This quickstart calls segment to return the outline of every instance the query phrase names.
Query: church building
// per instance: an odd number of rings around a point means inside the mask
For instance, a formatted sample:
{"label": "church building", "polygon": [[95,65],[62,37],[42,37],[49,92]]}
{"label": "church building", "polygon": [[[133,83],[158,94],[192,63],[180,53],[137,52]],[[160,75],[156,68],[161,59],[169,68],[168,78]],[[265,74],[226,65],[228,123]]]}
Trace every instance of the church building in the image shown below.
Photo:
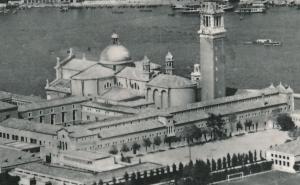
{"label": "church building", "polygon": [[71,96],[77,96],[92,97],[100,101],[104,101],[108,103],[113,102],[127,102],[139,100],[143,100],[145,104],[154,103],[155,107],[160,108],[165,108],[173,106],[177,106],[195,102],[200,99],[199,87],[195,81],[174,74],[174,58],[170,51],[167,53],[165,59],[165,68],[161,69],[161,65],[151,62],[146,55],[142,60],[135,60],[131,58],[130,53],[127,48],[120,43],[118,34],[113,33],[111,37],[111,44],[104,49],[101,53],[98,61],[88,60],[83,53],[80,59],[73,52],[71,48],[68,57],[61,61],[57,58],[57,65],[55,66],[56,74],[56,79],[50,83],[48,81],[45,88],[48,100],[61,98]]}

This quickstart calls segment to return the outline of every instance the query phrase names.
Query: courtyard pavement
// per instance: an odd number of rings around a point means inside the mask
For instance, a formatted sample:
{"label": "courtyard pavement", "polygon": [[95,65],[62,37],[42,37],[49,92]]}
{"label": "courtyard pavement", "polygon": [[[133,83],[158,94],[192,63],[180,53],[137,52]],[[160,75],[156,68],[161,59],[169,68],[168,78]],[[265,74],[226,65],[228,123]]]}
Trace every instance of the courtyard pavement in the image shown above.
{"label": "courtyard pavement", "polygon": [[[236,136],[229,139],[219,141],[211,142],[205,144],[193,146],[191,148],[192,160],[199,159],[205,160],[208,158],[212,158],[216,159],[227,155],[227,153],[233,154],[234,153],[247,153],[250,149],[253,153],[257,149],[257,155],[259,160],[259,151],[261,150],[265,151],[267,149],[272,145],[284,143],[289,137],[287,132],[280,131],[276,129],[262,131],[254,133],[250,133],[242,136]],[[177,148],[160,152],[145,155],[140,157],[142,162],[146,162],[146,161],[158,163],[165,165],[171,165],[174,163],[180,163],[178,162],[189,163],[189,149],[185,146],[186,147]]]}

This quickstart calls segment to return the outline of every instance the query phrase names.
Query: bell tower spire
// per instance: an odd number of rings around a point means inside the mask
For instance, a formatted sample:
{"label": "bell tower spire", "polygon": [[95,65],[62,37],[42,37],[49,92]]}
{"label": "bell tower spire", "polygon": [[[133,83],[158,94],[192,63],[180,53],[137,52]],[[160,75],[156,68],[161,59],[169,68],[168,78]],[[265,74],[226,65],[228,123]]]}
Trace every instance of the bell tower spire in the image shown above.
{"label": "bell tower spire", "polygon": [[225,88],[226,90],[225,81],[225,68],[224,45],[224,40],[226,31],[224,27],[224,13],[221,7],[215,2],[204,2],[201,8],[200,13],[200,29],[198,32],[200,39],[200,66],[202,78],[202,100],[210,100],[216,98],[225,96]]}

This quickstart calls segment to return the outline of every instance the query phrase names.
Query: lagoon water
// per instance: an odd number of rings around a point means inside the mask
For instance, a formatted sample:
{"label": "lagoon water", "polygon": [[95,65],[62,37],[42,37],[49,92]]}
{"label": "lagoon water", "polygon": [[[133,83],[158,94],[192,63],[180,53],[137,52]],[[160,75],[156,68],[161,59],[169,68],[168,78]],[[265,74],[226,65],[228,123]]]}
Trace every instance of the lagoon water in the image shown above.
{"label": "lagoon water", "polygon": [[[199,16],[167,16],[172,10],[168,7],[159,7],[150,12],[141,12],[137,9],[130,8],[122,9],[125,14],[112,14],[113,9],[92,9],[74,10],[64,13],[55,8],[35,9],[23,10],[14,15],[0,16],[0,89],[28,95],[32,94],[44,96],[44,88],[46,79],[53,80],[55,73],[53,68],[56,63],[56,56],[66,56],[67,49],[71,47],[76,51],[81,51],[98,56],[102,50],[110,43],[110,36],[113,31],[119,33],[121,42],[129,49],[133,58],[139,60],[146,54],[151,61],[163,64],[165,54],[170,50],[175,58],[176,73],[186,76],[191,72],[193,63],[199,62],[199,42],[197,32],[199,25]],[[300,92],[300,11],[290,7],[270,8],[265,14],[246,15],[242,21],[236,13],[226,13],[225,20],[227,35],[225,43],[226,59],[226,72],[227,86],[241,88],[259,88],[267,86],[272,82],[277,83],[281,81],[285,84],[290,84],[296,91]],[[260,38],[268,38],[280,41],[284,44],[279,47],[272,47],[249,45],[243,45],[244,41],[251,41]]]}

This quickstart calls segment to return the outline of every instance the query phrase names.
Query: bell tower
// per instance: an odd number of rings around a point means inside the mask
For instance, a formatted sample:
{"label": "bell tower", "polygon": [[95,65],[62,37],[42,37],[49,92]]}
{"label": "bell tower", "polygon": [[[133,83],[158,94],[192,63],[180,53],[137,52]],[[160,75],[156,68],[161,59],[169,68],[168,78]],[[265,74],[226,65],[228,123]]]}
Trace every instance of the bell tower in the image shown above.
{"label": "bell tower", "polygon": [[170,53],[172,52],[168,52],[165,58],[165,73],[169,75],[173,75],[174,68],[173,64],[174,66],[174,59],[172,54]]}
{"label": "bell tower", "polygon": [[209,100],[225,96],[225,92],[226,88],[225,83],[225,68],[224,45],[224,40],[226,31],[224,27],[224,13],[220,6],[215,2],[204,2],[201,7],[200,14],[200,29],[198,32],[200,39],[200,66],[202,78],[202,100]]}

